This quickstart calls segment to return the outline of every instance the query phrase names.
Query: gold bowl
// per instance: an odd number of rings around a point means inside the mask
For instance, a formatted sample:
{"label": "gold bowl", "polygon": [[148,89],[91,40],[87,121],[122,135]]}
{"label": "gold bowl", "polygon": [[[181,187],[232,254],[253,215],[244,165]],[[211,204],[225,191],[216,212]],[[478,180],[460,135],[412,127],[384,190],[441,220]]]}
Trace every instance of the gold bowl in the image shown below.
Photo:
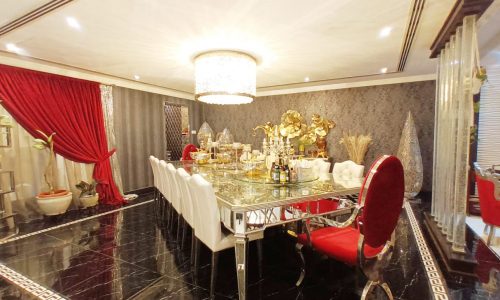
{"label": "gold bowl", "polygon": [[231,155],[228,153],[217,153],[217,157],[218,163],[230,163],[231,161]]}
{"label": "gold bowl", "polygon": [[198,152],[195,159],[196,163],[200,165],[203,165],[208,163],[210,156],[208,153]]}

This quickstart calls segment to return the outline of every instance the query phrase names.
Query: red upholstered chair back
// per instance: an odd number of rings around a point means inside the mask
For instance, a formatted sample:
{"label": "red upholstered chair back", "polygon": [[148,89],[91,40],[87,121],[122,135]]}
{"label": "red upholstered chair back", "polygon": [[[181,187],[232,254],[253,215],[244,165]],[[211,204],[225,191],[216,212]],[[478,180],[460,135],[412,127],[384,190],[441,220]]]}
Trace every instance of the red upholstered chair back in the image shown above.
{"label": "red upholstered chair back", "polygon": [[476,173],[476,178],[479,197],[481,216],[484,222],[491,225],[500,226],[500,199],[497,200],[495,197],[495,186],[492,181],[487,179]]}
{"label": "red upholstered chair back", "polygon": [[184,147],[182,155],[182,160],[192,160],[191,156],[190,155],[191,152],[195,152],[197,151],[197,147],[195,145],[191,144],[188,144]]}
{"label": "red upholstered chair back", "polygon": [[402,207],[404,195],[404,176],[403,167],[398,158],[394,156],[384,155],[376,160],[371,167],[366,177],[360,193],[359,200],[364,207],[360,220],[363,224],[362,231],[364,235],[366,244],[374,248],[382,246],[389,240],[396,226]]}

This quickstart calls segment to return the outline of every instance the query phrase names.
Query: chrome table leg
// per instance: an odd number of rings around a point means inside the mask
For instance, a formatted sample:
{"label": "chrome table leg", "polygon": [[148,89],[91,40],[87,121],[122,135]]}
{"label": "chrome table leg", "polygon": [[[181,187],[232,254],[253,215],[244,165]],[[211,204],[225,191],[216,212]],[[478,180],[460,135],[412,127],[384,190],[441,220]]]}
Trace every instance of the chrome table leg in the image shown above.
{"label": "chrome table leg", "polygon": [[235,248],[236,268],[237,275],[238,289],[239,295],[239,299],[242,300],[246,299],[246,293],[247,261],[247,255],[248,239],[244,236],[236,236]]}

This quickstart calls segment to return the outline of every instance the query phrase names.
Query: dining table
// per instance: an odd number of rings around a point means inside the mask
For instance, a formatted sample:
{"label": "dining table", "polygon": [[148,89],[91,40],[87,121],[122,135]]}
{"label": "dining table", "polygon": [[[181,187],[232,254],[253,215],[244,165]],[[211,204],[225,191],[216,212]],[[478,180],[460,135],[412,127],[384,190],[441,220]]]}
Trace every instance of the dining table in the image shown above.
{"label": "dining table", "polygon": [[[336,210],[324,212],[314,207],[319,199],[340,198],[359,193],[362,179],[347,179],[335,176],[330,173],[289,184],[277,184],[265,179],[249,176],[246,170],[228,165],[212,164],[199,165],[192,161],[171,161],[176,168],[183,168],[190,174],[199,174],[212,184],[218,203],[222,224],[235,235],[235,258],[239,299],[246,299],[247,293],[247,277],[248,269],[247,260],[248,244],[249,240],[263,239],[265,228],[287,224],[322,215],[333,217],[349,214],[353,206],[339,206]],[[303,205],[298,207],[299,202]]]}

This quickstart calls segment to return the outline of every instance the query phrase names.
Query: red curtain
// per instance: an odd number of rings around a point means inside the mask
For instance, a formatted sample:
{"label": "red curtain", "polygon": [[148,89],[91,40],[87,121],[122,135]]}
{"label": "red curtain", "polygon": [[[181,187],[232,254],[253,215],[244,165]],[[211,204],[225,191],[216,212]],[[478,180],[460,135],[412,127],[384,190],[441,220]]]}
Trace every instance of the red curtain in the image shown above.
{"label": "red curtain", "polygon": [[55,132],[54,141],[55,152],[72,161],[84,163],[95,163],[93,178],[98,182],[97,191],[100,196],[100,202],[104,204],[116,205],[125,203],[113,180],[109,158],[115,150],[108,151],[102,108],[99,83],[18,68],[4,65],[0,65],[0,99],[3,100],[2,104],[18,123],[36,138],[42,138],[36,129],[48,134]]}

